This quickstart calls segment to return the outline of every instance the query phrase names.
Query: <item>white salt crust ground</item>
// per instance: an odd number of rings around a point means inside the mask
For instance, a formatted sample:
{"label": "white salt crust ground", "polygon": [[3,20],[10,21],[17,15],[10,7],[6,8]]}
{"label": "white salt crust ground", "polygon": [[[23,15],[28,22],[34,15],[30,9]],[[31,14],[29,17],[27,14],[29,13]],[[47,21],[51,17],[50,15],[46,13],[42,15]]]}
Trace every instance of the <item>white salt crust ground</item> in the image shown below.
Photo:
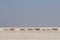
{"label": "white salt crust ground", "polygon": [[0,40],[60,40],[60,32],[59,31],[57,32],[21,32],[17,31],[19,32],[14,32],[4,31],[0,31]]}
{"label": "white salt crust ground", "polygon": [[0,29],[0,40],[60,40],[60,31],[52,31],[44,32],[40,31],[42,32],[32,31],[3,31],[5,30],[1,31]]}

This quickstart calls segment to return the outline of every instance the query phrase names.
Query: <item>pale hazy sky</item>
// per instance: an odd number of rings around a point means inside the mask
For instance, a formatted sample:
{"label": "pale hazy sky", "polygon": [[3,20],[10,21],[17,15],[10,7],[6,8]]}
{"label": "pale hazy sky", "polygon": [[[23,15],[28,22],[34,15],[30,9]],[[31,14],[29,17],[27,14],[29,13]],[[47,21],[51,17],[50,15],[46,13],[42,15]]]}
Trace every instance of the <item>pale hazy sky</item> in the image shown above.
{"label": "pale hazy sky", "polygon": [[60,0],[0,0],[0,26],[36,26],[34,25],[39,26],[60,26]]}

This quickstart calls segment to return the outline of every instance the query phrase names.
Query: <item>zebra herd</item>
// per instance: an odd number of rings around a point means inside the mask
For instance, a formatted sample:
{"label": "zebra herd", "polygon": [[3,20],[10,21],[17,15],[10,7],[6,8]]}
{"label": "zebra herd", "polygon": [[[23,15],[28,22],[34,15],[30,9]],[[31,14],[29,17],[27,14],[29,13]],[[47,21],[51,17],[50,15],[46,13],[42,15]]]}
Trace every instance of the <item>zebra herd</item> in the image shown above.
{"label": "zebra herd", "polygon": [[59,31],[59,29],[57,28],[5,28],[2,30],[7,31],[46,31],[44,32],[49,31]]}

